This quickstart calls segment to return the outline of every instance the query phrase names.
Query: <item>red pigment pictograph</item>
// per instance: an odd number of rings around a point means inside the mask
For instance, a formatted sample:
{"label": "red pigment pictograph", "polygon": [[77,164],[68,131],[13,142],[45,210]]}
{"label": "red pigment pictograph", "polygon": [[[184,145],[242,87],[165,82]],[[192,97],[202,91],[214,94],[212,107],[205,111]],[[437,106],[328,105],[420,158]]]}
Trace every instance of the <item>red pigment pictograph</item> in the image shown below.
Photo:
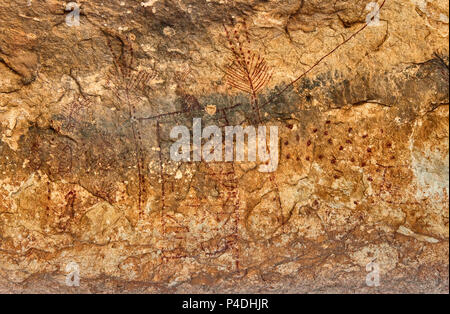
{"label": "red pigment pictograph", "polygon": [[[68,133],[73,133],[78,124],[82,119],[82,115],[90,108],[92,104],[91,100],[85,97],[81,96],[64,106],[63,112],[65,116],[65,120],[62,126],[62,130]],[[58,164],[58,168],[56,173],[59,175],[64,175],[69,173],[72,171],[73,163],[73,148],[71,144],[67,143],[61,143],[57,146]]]}
{"label": "red pigment pictograph", "polygon": [[[225,33],[232,55],[225,70],[227,84],[231,87],[250,95],[252,105],[259,122],[261,122],[261,108],[269,104],[284,93],[291,86],[307,75],[323,61],[363,31],[368,25],[366,24],[360,29],[319,60],[278,93],[261,105],[259,104],[258,93],[270,82],[271,76],[270,67],[262,56],[246,48],[250,43],[245,23],[240,30],[236,29],[231,31],[224,25]],[[207,174],[211,179],[221,183],[220,198],[226,201],[222,204],[223,211],[216,215],[228,217],[228,220],[220,233],[226,237],[219,239],[215,238],[201,242],[200,248],[204,255],[211,257],[220,255],[232,249],[235,269],[239,271],[240,265],[239,242],[240,207],[238,185],[234,165],[223,166],[226,171],[218,171],[214,168],[210,168]],[[148,117],[140,118],[141,121],[156,121],[161,183],[162,210],[161,219],[172,220],[164,215],[166,188],[166,180],[162,158],[161,131],[160,119],[198,112],[202,114],[202,110],[195,101],[188,105],[184,105],[181,111],[164,113]],[[227,112],[240,107],[241,103],[227,107],[220,108],[219,111],[225,121],[225,125],[229,125]],[[171,259],[184,258],[188,256],[187,252],[174,250],[166,257]],[[276,190],[279,202],[279,190],[273,174],[270,179]],[[281,213],[282,225],[287,222],[282,212]],[[169,232],[163,220],[163,232]],[[186,230],[182,230],[183,238],[188,237]],[[330,163],[337,162],[336,157],[332,156]],[[227,226],[232,224],[231,232],[227,231]],[[307,145],[311,146],[313,141],[309,140]],[[190,204],[199,208],[201,204]],[[332,138],[327,143],[333,145]],[[225,209],[232,207],[231,213]],[[328,129],[324,135],[328,137]],[[384,0],[380,9],[385,5]],[[327,120],[327,127],[331,122]],[[318,158],[323,159],[324,155]]]}
{"label": "red pigment pictograph", "polygon": [[160,172],[161,188],[161,213],[162,223],[163,233],[165,233],[165,221],[163,215],[164,215],[165,207],[165,202],[166,186],[164,172],[164,163],[162,153],[161,132],[161,126],[159,120],[156,123],[156,133],[158,145],[157,150],[158,148],[159,168]]}
{"label": "red pigment pictograph", "polygon": [[[109,84],[115,99],[115,105],[120,109],[124,106],[128,111],[135,148],[135,159],[138,182],[138,209],[142,219],[146,190],[145,152],[142,143],[141,122],[155,122],[155,131],[157,142],[159,173],[161,185],[161,215],[163,236],[173,236],[176,241],[184,241],[190,237],[195,237],[189,229],[179,224],[176,218],[166,213],[166,201],[168,182],[164,167],[162,137],[163,119],[179,116],[190,115],[197,113],[202,114],[204,110],[195,96],[189,94],[182,86],[176,92],[183,100],[181,111],[168,112],[146,117],[139,117],[136,106],[136,96],[143,92],[156,76],[155,72],[140,71],[135,68],[134,59],[133,44],[124,36],[116,34],[106,34],[120,39],[121,47],[121,54],[116,54],[108,38],[108,43],[113,59],[113,67],[109,76]],[[226,83],[231,87],[248,95],[258,122],[262,123],[262,114],[261,110],[283,94],[292,86],[313,71],[316,67],[367,28],[369,24],[365,24],[358,30],[329,52],[319,59],[305,71],[279,91],[264,102],[260,103],[260,92],[269,84],[272,77],[271,67],[262,55],[252,50],[246,25],[242,23],[240,27],[223,25],[226,39],[232,54],[224,68]],[[222,172],[215,168],[206,175],[216,181],[220,187],[220,199],[222,203],[222,212],[217,213],[217,219],[228,218],[219,231],[223,237],[201,242],[200,250],[204,256],[217,256],[231,249],[234,261],[234,268],[239,271],[240,265],[239,240],[240,206],[238,183],[235,169],[233,164],[224,164]],[[180,246],[170,250],[163,250],[164,259],[174,259],[185,258],[190,255]],[[230,125],[227,113],[242,106],[241,103],[217,109],[226,125]],[[334,156],[327,156],[332,164],[338,164],[338,159]],[[270,179],[275,188],[279,192],[274,176]],[[187,206],[202,206],[200,201]],[[384,7],[386,0],[379,5],[379,11]],[[329,139],[328,145],[334,145],[333,139]],[[314,143],[310,139],[306,145],[310,146]],[[319,154],[318,159],[324,159],[325,155]],[[283,225],[286,218],[281,214]],[[328,137],[328,129],[323,135]]]}
{"label": "red pigment pictograph", "polygon": [[245,46],[251,44],[246,26],[244,22],[241,29],[236,28],[230,32],[225,25],[223,25],[228,42],[233,55],[225,71],[226,75],[226,80],[228,85],[250,95],[252,107],[253,107],[257,114],[258,122],[261,123],[261,115],[258,98],[258,92],[262,90],[270,81],[272,77],[272,73],[269,66],[263,57]]}
{"label": "red pigment pictograph", "polygon": [[62,211],[59,216],[59,221],[58,228],[64,231],[66,230],[71,219],[73,219],[75,215],[75,208],[74,210],[75,203],[77,196],[76,191],[72,190],[65,195],[65,199],[66,203],[63,210]]}
{"label": "red pigment pictograph", "polygon": [[[238,179],[236,174],[235,165],[232,163],[227,163],[218,170],[214,167],[208,167],[206,171],[206,175],[217,183],[219,190],[219,199],[223,202],[222,209],[224,211],[216,213],[218,221],[226,220],[230,226],[228,231],[225,223],[223,227],[223,231],[218,234],[225,234],[226,236],[223,244],[214,250],[210,247],[203,251],[209,256],[215,256],[223,253],[230,249],[232,249],[235,270],[239,272],[240,266],[239,226],[240,224],[240,202],[238,184]],[[205,249],[203,245],[201,249]]]}
{"label": "red pigment pictograph", "polygon": [[73,163],[73,151],[72,147],[68,144],[61,143],[58,147],[59,158],[58,169],[58,174],[63,175],[71,172],[72,171]]}
{"label": "red pigment pictograph", "polygon": [[177,85],[176,94],[181,98],[182,102],[182,110],[188,112],[197,112],[202,110],[201,106],[197,98],[193,95],[187,91],[185,87],[187,79],[191,74],[191,70],[188,66],[187,68],[183,70],[178,72],[176,76]]}
{"label": "red pigment pictograph", "polygon": [[[230,268],[236,271],[240,270],[239,228],[240,224],[240,202],[238,184],[234,163],[218,164],[201,163],[201,173],[205,181],[211,183],[218,194],[212,203],[206,195],[199,197],[189,196],[180,203],[178,211],[199,212],[204,210],[205,214],[197,217],[196,224],[204,224],[209,219],[214,219],[216,226],[209,225],[208,234],[198,233],[186,226],[185,216],[178,213],[161,212],[163,239],[164,243],[161,250],[163,260],[167,261],[186,258],[218,258],[230,252],[232,261]],[[193,243],[197,245],[188,249]]]}
{"label": "red pigment pictograph", "polygon": [[80,115],[92,105],[92,102],[87,98],[81,97],[80,95],[79,99],[75,100],[68,104],[64,107],[64,111],[66,118],[66,120],[63,126],[63,127],[66,131],[70,133],[73,132],[74,128],[75,128],[77,123],[80,119]]}
{"label": "red pigment pictograph", "polygon": [[157,76],[157,72],[150,72],[143,70],[139,70],[135,69],[134,52],[132,42],[127,38],[123,38],[119,35],[115,35],[120,37],[122,53],[119,55],[116,54],[109,39],[107,42],[113,58],[113,67],[109,74],[108,84],[112,90],[115,97],[115,101],[116,105],[119,109],[123,106],[125,106],[129,116],[134,144],[135,144],[135,159],[137,171],[138,187],[138,206],[140,217],[143,213],[144,197],[146,193],[145,164],[145,154],[142,143],[142,135],[139,123],[141,122],[137,119],[136,100],[136,96],[145,92],[145,89],[149,88],[151,81]]}
{"label": "red pigment pictograph", "polygon": [[[339,180],[345,174],[339,168],[342,163],[347,163],[361,168],[362,172],[363,178],[373,191],[372,196],[387,204],[401,206],[401,205],[418,206],[421,202],[413,201],[404,201],[405,196],[402,187],[395,183],[397,177],[404,178],[411,175],[410,165],[383,165],[383,162],[376,160],[375,154],[380,147],[387,156],[381,156],[390,161],[396,160],[393,144],[389,141],[385,141],[384,136],[386,131],[382,129],[371,133],[362,132],[355,127],[348,127],[343,138],[337,139],[333,142],[333,131],[332,126],[338,124],[330,120],[326,120],[321,126],[315,127],[310,131],[311,137],[304,143],[308,147],[312,146],[316,152],[313,156],[317,157],[318,161],[328,163],[332,166],[332,170],[335,174],[331,177],[335,180]],[[309,155],[304,158],[308,161],[312,161],[314,158]],[[354,201],[354,205],[359,205],[359,202]],[[301,139],[297,137],[298,142]],[[360,144],[361,148],[356,144]],[[326,136],[324,139],[322,135]]]}

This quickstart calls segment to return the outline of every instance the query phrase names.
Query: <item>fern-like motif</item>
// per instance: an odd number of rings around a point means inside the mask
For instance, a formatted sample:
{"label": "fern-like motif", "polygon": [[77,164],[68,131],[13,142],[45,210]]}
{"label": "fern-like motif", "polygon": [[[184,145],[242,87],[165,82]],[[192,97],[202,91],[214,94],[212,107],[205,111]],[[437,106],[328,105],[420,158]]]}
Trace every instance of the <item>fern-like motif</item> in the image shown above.
{"label": "fern-like motif", "polygon": [[134,60],[134,51],[130,42],[124,40],[121,56],[117,55],[108,40],[108,45],[113,57],[113,66],[109,73],[109,77],[108,81],[114,83],[113,87],[115,94],[121,98],[120,91],[124,91],[128,93],[143,91],[150,85],[152,80],[156,78],[157,74],[156,71],[140,70],[135,69]]}
{"label": "fern-like motif", "polygon": [[244,23],[244,30],[242,35],[236,28],[231,34],[224,24],[224,27],[226,36],[233,55],[230,59],[228,65],[225,70],[227,84],[231,87],[239,90],[250,95],[252,104],[257,113],[258,118],[261,123],[261,115],[258,100],[258,94],[270,81],[272,77],[272,72],[264,57],[244,46],[246,42],[250,46],[250,40]]}

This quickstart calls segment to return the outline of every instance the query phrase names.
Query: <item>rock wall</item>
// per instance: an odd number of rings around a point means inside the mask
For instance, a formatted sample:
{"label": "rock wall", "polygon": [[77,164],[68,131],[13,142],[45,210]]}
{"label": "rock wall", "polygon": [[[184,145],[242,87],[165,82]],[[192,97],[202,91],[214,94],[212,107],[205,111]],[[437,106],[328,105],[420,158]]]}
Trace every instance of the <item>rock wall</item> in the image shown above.
{"label": "rock wall", "polygon": [[[449,82],[448,1],[441,0],[332,1],[320,0],[220,0],[78,1],[77,5],[55,0],[0,0],[0,292],[178,293],[183,292],[289,292],[448,293],[449,235]],[[261,162],[175,162],[170,158],[171,130],[179,124],[193,129],[194,118],[202,118],[202,126],[278,126],[279,165],[273,173],[258,172]],[[374,284],[372,275],[379,270],[379,284]],[[77,273],[81,281],[73,285]]]}

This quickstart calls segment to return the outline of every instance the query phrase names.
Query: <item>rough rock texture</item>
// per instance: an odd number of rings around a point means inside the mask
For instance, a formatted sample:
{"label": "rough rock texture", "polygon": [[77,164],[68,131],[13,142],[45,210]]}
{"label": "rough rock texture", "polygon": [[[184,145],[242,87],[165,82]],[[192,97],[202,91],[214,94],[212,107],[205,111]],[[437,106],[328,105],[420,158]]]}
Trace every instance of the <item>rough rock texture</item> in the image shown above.
{"label": "rough rock texture", "polygon": [[[387,0],[381,4],[380,20],[366,27],[368,0],[220,0],[78,1],[81,7],[80,26],[66,24],[66,2],[54,0],[0,0],[0,292],[142,292],[289,292],[448,293],[449,261],[449,133],[448,0]],[[177,124],[191,126],[194,117],[202,117],[204,125],[275,125],[279,127],[280,165],[274,173],[259,173],[256,163],[176,163],[169,159],[170,129]],[[267,64],[251,90],[235,77],[240,74],[232,48]],[[366,286],[367,264],[374,261],[380,268],[380,286]],[[73,262],[79,266],[80,287],[66,286],[67,265]]]}

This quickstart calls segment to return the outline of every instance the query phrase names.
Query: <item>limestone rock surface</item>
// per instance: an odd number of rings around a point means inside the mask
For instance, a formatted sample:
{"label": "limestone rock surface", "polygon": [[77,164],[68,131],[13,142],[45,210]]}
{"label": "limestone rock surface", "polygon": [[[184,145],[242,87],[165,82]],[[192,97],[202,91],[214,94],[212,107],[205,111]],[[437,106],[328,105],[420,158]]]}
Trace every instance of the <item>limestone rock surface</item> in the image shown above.
{"label": "limestone rock surface", "polygon": [[[449,232],[449,3],[443,0],[335,0],[123,0],[66,2],[54,0],[0,0],[0,292],[101,293],[242,293],[448,293]],[[273,173],[258,172],[259,162],[174,162],[170,157],[171,129],[179,124],[192,128],[193,118],[201,118],[204,126],[278,126],[279,165]],[[379,285],[366,284],[375,264],[379,270]],[[67,285],[67,275],[79,272],[80,286]]]}

